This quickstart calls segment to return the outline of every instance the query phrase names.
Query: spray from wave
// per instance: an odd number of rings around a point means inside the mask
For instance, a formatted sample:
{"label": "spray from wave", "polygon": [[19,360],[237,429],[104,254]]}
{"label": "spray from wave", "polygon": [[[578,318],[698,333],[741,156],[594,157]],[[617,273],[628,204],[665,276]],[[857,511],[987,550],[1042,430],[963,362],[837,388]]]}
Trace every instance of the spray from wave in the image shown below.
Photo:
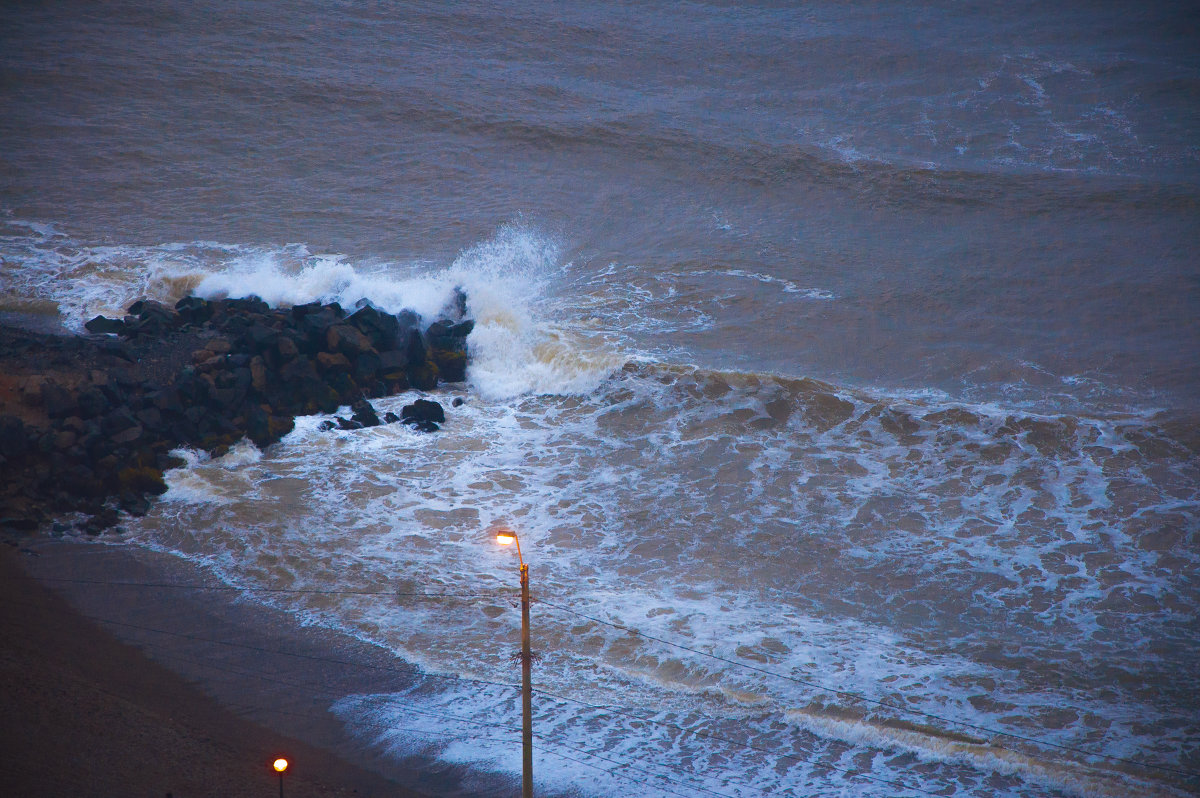
{"label": "spray from wave", "polygon": [[352,263],[343,255],[314,253],[301,243],[270,247],[210,242],[171,243],[152,246],[87,246],[49,225],[9,223],[8,235],[0,235],[0,258],[23,264],[20,270],[8,270],[1,285],[17,310],[56,308],[64,327],[79,332],[87,320],[99,314],[120,317],[131,303],[143,296],[170,304],[191,293],[209,299],[256,295],[275,307],[314,302],[337,302],[349,309],[367,301],[391,314],[410,309],[426,319],[436,318],[452,301],[457,287],[468,296],[468,312],[477,324],[467,343],[473,360],[468,374],[472,388],[491,400],[529,394],[577,394],[589,392],[625,362],[608,336],[577,326],[553,296],[553,285],[569,269],[555,240],[528,226],[504,225],[490,238],[462,252],[450,265],[440,267],[422,262]]}

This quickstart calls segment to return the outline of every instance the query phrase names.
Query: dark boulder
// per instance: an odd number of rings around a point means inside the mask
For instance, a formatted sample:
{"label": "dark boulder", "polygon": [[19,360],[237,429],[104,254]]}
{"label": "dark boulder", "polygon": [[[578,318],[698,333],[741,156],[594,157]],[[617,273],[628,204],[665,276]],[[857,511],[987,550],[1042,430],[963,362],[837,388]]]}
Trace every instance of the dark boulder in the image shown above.
{"label": "dark boulder", "polygon": [[432,362],[427,362],[421,365],[410,367],[407,373],[409,384],[414,388],[424,391],[432,391],[437,387],[439,376],[438,367]]}
{"label": "dark boulder", "polygon": [[262,315],[270,312],[270,307],[266,302],[256,295],[252,295],[242,298],[238,298],[221,300],[220,304],[227,313],[234,313],[250,315]]}
{"label": "dark boulder", "polygon": [[42,395],[43,407],[49,418],[60,418],[77,414],[78,407],[75,395],[70,391],[55,382],[47,382],[42,388]]}
{"label": "dark boulder", "polygon": [[351,407],[353,412],[352,419],[360,424],[364,427],[370,427],[379,426],[381,422],[374,408],[366,399],[355,402]]}
{"label": "dark boulder", "polygon": [[274,350],[280,337],[279,332],[260,320],[245,328],[240,336],[242,342],[241,351],[256,354],[262,354],[270,350]]}
{"label": "dark boulder", "polygon": [[359,355],[373,350],[371,340],[360,330],[348,324],[335,324],[328,329],[326,335],[326,347],[329,352],[338,352],[349,358],[355,358]]}
{"label": "dark boulder", "polygon": [[23,456],[30,448],[30,436],[24,423],[17,416],[0,416],[0,456],[10,460]]}
{"label": "dark boulder", "polygon": [[413,403],[403,407],[401,413],[401,419],[406,422],[417,422],[426,421],[438,423],[445,423],[444,409],[438,402],[424,399],[418,399]]}
{"label": "dark boulder", "polygon": [[377,371],[384,380],[394,380],[406,376],[408,365],[408,356],[406,352],[396,351],[384,351],[377,355],[379,365]]}
{"label": "dark boulder", "polygon": [[84,419],[88,419],[105,414],[111,407],[110,398],[99,388],[93,386],[80,391],[76,397],[79,416]]}
{"label": "dark boulder", "polygon": [[317,310],[308,312],[301,316],[296,327],[298,332],[305,336],[306,346],[311,352],[325,348],[328,329],[339,322],[340,317],[331,306],[324,306]]}
{"label": "dark boulder", "polygon": [[381,369],[381,360],[380,355],[373,352],[364,352],[357,357],[354,361],[354,375],[357,382],[364,383],[374,381],[377,377]]}
{"label": "dark boulder", "polygon": [[92,333],[101,334],[120,334],[125,330],[125,325],[123,321],[119,319],[113,319],[107,318],[102,315],[98,315],[84,325],[86,330]]}
{"label": "dark boulder", "polygon": [[363,307],[347,318],[346,322],[362,332],[369,340],[372,347],[378,351],[386,351],[396,348],[397,335],[400,330],[400,323],[396,317],[381,311],[372,306],[368,305]]}
{"label": "dark boulder", "polygon": [[214,308],[207,300],[194,296],[189,296],[183,298],[176,303],[175,308],[182,321],[197,325],[202,324],[211,319],[214,313]]}
{"label": "dark boulder", "polygon": [[430,357],[437,366],[440,379],[447,382],[461,382],[466,380],[467,356],[467,337],[474,328],[474,321],[468,320],[456,324],[444,318],[430,326],[426,332],[426,337],[429,343]]}
{"label": "dark boulder", "polygon": [[342,353],[319,352],[316,357],[317,365],[319,369],[323,372],[331,374],[336,373],[348,373],[352,368],[350,360]]}
{"label": "dark boulder", "polygon": [[407,362],[410,367],[420,366],[429,361],[430,356],[426,342],[419,329],[413,328],[400,333],[403,344],[402,348],[407,356]]}
{"label": "dark boulder", "polygon": [[127,312],[131,315],[136,316],[140,319],[146,319],[152,317],[157,317],[165,320],[173,318],[175,314],[171,308],[160,302],[149,299],[140,299],[128,307]]}

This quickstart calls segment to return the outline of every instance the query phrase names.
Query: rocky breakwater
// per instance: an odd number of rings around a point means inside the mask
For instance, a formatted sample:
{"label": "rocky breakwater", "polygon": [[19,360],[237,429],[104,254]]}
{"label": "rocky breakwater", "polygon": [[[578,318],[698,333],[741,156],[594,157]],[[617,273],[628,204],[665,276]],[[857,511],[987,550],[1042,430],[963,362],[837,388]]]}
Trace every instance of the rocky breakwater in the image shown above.
{"label": "rocky breakwater", "polygon": [[388,314],[368,304],[348,312],[337,304],[314,303],[275,310],[256,297],[214,300],[188,296],[171,307],[148,299],[133,303],[124,319],[97,317],[86,324],[89,336],[55,336],[0,326],[0,527],[31,531],[55,518],[82,512],[81,528],[94,534],[116,523],[121,511],[140,516],[148,510],[151,497],[166,491],[163,472],[182,463],[169,452],[184,445],[219,455],[244,437],[263,449],[293,430],[295,416],[331,412],[350,404],[353,416],[325,424],[350,429],[401,421],[423,431],[436,431],[445,414],[439,403],[423,399],[381,419],[368,399],[415,389],[426,391],[466,379],[467,339],[474,323],[465,318],[465,296],[459,291],[441,317],[426,327],[415,313]]}

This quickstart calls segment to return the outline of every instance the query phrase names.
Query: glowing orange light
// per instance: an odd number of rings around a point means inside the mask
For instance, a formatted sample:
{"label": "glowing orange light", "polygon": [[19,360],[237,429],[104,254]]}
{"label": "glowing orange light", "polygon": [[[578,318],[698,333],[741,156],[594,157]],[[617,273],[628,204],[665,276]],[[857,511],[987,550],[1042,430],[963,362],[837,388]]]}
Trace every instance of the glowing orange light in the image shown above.
{"label": "glowing orange light", "polygon": [[496,541],[502,545],[510,545],[516,542],[516,536],[509,532],[499,532],[496,536]]}
{"label": "glowing orange light", "polygon": [[274,770],[282,774],[287,768],[289,764],[285,758],[278,758],[273,762],[273,766]]}

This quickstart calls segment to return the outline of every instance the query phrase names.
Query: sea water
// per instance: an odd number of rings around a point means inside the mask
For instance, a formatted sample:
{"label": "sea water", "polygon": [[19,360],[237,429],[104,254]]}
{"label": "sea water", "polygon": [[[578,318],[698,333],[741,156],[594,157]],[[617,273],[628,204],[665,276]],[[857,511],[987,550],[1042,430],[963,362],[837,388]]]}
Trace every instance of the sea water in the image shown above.
{"label": "sea water", "polygon": [[[265,453],[244,442],[218,460],[190,450],[154,509],[108,542],[178,555],[296,618],[377,643],[424,674],[406,691],[325,698],[366,748],[398,757],[419,753],[514,777],[520,772],[516,555],[492,542],[497,527],[517,529],[532,578],[535,758],[539,789],[586,795],[1181,795],[1196,791],[1200,757],[1200,510],[1197,250],[1200,173],[1193,98],[1200,81],[1194,18],[1170,7],[925,5],[360,5],[268,3],[3,10],[6,113],[0,121],[3,310],[79,328],[95,313],[118,315],[133,299],[259,295],[277,307],[316,299],[432,314],[461,286],[474,320],[468,382],[439,394],[449,418],[435,436],[399,426],[323,433],[312,416]],[[413,401],[413,393],[375,401],[381,413]]]}

